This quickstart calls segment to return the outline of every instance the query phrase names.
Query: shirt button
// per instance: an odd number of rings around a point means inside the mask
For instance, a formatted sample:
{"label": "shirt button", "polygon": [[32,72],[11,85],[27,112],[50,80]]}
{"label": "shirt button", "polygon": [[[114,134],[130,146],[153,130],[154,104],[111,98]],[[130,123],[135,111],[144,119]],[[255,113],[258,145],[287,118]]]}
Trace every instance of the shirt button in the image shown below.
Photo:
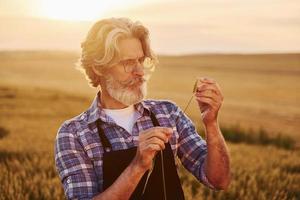
{"label": "shirt button", "polygon": [[70,179],[67,179],[67,180],[68,185],[71,181]]}

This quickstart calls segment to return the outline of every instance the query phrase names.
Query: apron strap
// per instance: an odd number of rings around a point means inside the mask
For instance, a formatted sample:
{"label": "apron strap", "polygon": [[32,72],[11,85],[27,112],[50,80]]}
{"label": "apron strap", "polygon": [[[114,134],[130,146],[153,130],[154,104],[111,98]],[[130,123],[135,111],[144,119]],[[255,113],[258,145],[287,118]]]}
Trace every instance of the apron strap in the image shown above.
{"label": "apron strap", "polygon": [[153,112],[150,112],[150,116],[153,123],[154,127],[159,126],[160,126],[158,121]]}
{"label": "apron strap", "polygon": [[[166,156],[166,151],[161,150],[160,153],[161,165],[162,175],[163,191],[164,196],[164,200],[167,200],[166,182],[165,177],[165,173],[164,160],[164,156]],[[160,126],[160,125],[154,113],[150,111],[150,114],[152,122],[154,126],[155,127]],[[167,145],[169,145],[170,149],[171,149],[169,142]],[[145,188],[147,183],[147,181],[145,184]]]}
{"label": "apron strap", "polygon": [[[103,130],[101,127],[102,122],[99,118],[96,122],[97,127],[100,138],[105,152],[108,152],[112,150],[112,147]],[[154,126],[155,127],[160,126],[158,121],[153,112],[150,111],[150,115],[152,122]]]}
{"label": "apron strap", "polygon": [[104,148],[104,151],[107,152],[111,151],[112,147],[103,130],[101,127],[102,122],[99,118],[96,122],[98,131],[101,141],[102,144]]}
{"label": "apron strap", "polygon": [[[112,147],[103,130],[101,127],[102,122],[99,118],[96,122],[97,127],[98,131],[101,141],[102,145],[103,145],[104,149],[106,152],[111,150],[112,148]],[[150,112],[150,116],[153,123],[155,127],[158,126],[160,126],[158,121],[155,116],[153,112]]]}

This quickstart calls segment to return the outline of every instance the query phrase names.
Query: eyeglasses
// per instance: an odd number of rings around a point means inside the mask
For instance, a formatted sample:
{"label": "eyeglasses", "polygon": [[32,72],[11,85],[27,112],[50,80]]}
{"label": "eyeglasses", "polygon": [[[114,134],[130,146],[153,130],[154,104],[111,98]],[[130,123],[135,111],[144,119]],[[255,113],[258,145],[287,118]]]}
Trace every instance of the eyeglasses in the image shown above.
{"label": "eyeglasses", "polygon": [[[131,73],[135,71],[141,70],[145,72],[151,72],[149,71],[153,70],[153,65],[149,65],[149,63],[145,63],[145,61],[147,57],[141,57],[143,58],[135,59],[131,59],[123,60],[119,62],[122,66],[123,64],[124,71],[127,73]],[[149,57],[147,61],[149,62]]]}
{"label": "eyeglasses", "polygon": [[142,58],[138,59],[131,59],[120,61],[120,64],[123,65],[124,69],[125,72],[127,73],[131,73],[138,70],[139,67],[139,70],[144,70],[144,64],[143,66],[144,58],[143,56]]}

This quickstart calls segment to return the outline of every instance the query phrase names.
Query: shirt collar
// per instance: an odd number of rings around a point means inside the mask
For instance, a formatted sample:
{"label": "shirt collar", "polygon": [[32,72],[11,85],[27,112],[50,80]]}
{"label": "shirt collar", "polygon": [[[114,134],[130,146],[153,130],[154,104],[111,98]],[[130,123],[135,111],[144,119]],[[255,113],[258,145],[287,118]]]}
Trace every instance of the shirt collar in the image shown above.
{"label": "shirt collar", "polygon": [[[91,105],[87,111],[88,115],[87,120],[88,124],[94,123],[95,122],[99,119],[101,119],[101,121],[109,123],[113,123],[113,121],[104,111],[100,101],[101,92],[99,91],[96,95]],[[149,115],[150,115],[150,106],[145,103],[145,101],[143,101],[136,103],[134,106],[137,111],[142,115],[140,116]]]}

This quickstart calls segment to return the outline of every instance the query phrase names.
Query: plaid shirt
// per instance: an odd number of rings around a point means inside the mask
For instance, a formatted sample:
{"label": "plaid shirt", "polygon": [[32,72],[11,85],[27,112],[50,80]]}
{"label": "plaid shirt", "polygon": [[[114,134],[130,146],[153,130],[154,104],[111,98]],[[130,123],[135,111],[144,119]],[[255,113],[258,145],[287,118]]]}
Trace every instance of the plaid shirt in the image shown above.
{"label": "plaid shirt", "polygon": [[153,125],[150,116],[150,110],[154,113],[161,126],[169,127],[173,128],[173,134],[169,140],[175,158],[178,157],[181,161],[184,167],[189,171],[202,183],[211,188],[214,188],[208,181],[204,172],[204,160],[207,154],[207,148],[206,141],[201,138],[197,132],[191,120],[173,103],[169,101],[145,100],[133,106],[139,112],[141,116],[134,125],[132,133],[128,133],[125,129],[119,126],[103,111],[97,94],[92,104],[88,110],[73,118],[64,122],[58,131],[55,143],[55,162],[67,199],[90,199],[102,191],[103,179],[103,164],[102,157],[104,153],[96,125],[96,120],[100,118],[103,122],[102,127],[106,136],[112,145],[112,150],[124,150],[138,145],[138,136],[141,131],[151,128]]}

